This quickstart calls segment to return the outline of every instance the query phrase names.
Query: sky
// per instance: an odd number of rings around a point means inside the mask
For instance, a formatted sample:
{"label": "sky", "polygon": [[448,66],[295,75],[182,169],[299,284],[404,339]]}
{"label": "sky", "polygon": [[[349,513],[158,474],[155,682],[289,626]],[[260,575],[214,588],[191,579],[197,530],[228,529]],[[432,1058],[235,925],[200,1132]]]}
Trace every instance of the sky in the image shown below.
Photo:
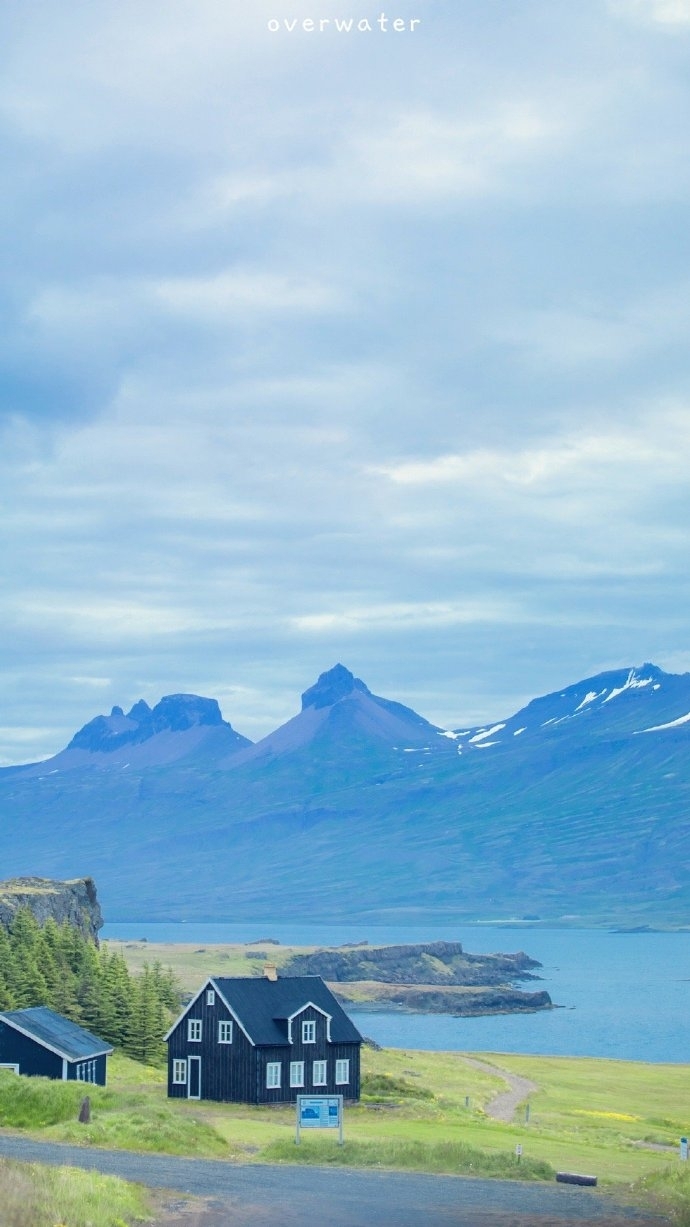
{"label": "sky", "polygon": [[182,691],[216,697],[232,726],[255,741],[289,718],[319,673],[341,660],[376,693],[405,703],[446,728],[506,717],[531,698],[607,669],[652,661],[675,673],[690,670],[690,390],[689,386],[690,0],[179,0],[5,0],[0,10],[0,483],[3,581],[0,590],[0,764],[40,759],[58,751],[81,725],[100,712]]}

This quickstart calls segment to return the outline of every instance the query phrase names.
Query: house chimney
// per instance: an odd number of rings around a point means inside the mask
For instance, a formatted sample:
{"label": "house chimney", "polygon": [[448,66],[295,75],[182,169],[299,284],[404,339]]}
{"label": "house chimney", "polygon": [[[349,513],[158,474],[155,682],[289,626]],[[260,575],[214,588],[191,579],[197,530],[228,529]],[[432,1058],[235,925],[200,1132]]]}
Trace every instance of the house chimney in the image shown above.
{"label": "house chimney", "polygon": [[265,978],[271,981],[277,981],[278,977],[277,964],[268,962],[264,964],[263,973]]}

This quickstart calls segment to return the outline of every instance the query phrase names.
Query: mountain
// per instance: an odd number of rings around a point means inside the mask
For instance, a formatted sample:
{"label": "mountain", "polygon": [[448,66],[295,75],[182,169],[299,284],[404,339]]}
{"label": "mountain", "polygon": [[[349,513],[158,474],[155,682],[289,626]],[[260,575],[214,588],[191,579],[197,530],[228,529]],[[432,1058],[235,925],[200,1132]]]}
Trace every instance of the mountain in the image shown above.
{"label": "mountain", "polygon": [[125,716],[122,707],[114,706],[109,716],[99,715],[78,731],[63,751],[44,762],[17,769],[24,775],[43,775],[46,771],[59,772],[88,767],[107,769],[146,768],[179,762],[192,756],[196,764],[227,758],[253,743],[236,732],[223,718],[216,700],[188,694],[175,694],[163,698],[152,710],[144,700],[138,701]]}
{"label": "mountain", "polygon": [[365,754],[400,750],[407,752],[430,748],[441,730],[408,707],[372,694],[365,684],[340,663],[321,675],[315,684],[303,693],[300,713],[226,765],[236,767],[249,762],[260,763],[306,750],[311,754],[342,757],[346,753]]}
{"label": "mountain", "polygon": [[528,741],[555,737],[561,743],[572,740],[660,732],[690,722],[690,688],[687,675],[669,675],[650,663],[637,668],[607,672],[577,683],[563,690],[534,700],[513,716],[491,726],[467,730],[458,730],[455,734],[460,752],[509,743],[511,738],[524,735]]}
{"label": "mountain", "polygon": [[0,770],[1,853],[5,873],[71,877],[87,872],[97,878],[107,918],[336,920],[345,916],[377,920],[532,917],[569,923],[686,924],[690,913],[690,675],[673,675],[647,664],[600,674],[530,702],[524,709],[488,726],[444,731],[403,705],[375,695],[343,665],[335,665],[303,693],[300,713],[254,746],[225,723],[214,700],[187,695],[169,696],[152,709],[140,701],[126,714],[119,708],[88,723],[59,754],[41,764]]}

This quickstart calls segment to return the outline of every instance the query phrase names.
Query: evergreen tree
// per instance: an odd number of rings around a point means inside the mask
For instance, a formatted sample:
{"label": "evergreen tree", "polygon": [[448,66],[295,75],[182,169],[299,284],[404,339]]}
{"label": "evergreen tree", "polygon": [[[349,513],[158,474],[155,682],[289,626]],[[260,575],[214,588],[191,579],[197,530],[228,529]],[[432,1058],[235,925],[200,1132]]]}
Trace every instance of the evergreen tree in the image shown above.
{"label": "evergreen tree", "polygon": [[180,991],[172,970],[163,968],[159,962],[145,966],[140,976],[131,976],[122,953],[98,946],[68,922],[58,925],[50,918],[41,929],[30,909],[22,908],[15,915],[9,930],[0,925],[0,1009],[46,1006],[86,1027],[107,1042],[123,1046],[130,1055],[142,1061],[157,1062],[165,1056],[163,1037],[170,1018],[180,1007]]}
{"label": "evergreen tree", "polygon": [[164,1054],[163,1039],[165,1032],[165,1018],[163,1006],[156,989],[155,977],[146,963],[142,972],[138,977],[135,986],[132,1014],[124,1046],[129,1055],[142,1062],[153,1063],[159,1062]]}
{"label": "evergreen tree", "polygon": [[16,1000],[13,994],[12,987],[15,981],[15,975],[14,956],[8,934],[4,927],[0,926],[0,1009],[13,1009],[16,1005]]}

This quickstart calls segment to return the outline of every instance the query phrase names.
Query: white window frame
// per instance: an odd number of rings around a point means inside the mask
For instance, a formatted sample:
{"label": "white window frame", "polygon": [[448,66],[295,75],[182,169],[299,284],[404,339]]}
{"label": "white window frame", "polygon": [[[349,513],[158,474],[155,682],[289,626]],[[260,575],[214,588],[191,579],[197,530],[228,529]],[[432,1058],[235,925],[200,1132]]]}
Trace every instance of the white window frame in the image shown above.
{"label": "white window frame", "polygon": [[218,1025],[218,1044],[232,1044],[233,1040],[233,1022],[226,1020],[219,1020]]}
{"label": "white window frame", "polygon": [[96,1077],[96,1060],[89,1060],[76,1064],[76,1081],[95,1083]]}
{"label": "white window frame", "polygon": [[335,1085],[348,1085],[350,1081],[350,1059],[336,1059],[335,1066]]}
{"label": "white window frame", "polygon": [[187,1036],[188,1042],[201,1042],[202,1038],[202,1020],[192,1018],[188,1020]]}
{"label": "white window frame", "polygon": [[282,1071],[282,1062],[268,1062],[266,1066],[266,1089],[280,1089],[281,1085]]}
{"label": "white window frame", "polygon": [[305,1061],[292,1061],[290,1064],[290,1087],[304,1087]]}
{"label": "white window frame", "polygon": [[327,1061],[322,1059],[313,1061],[312,1072],[312,1086],[326,1086],[328,1081],[327,1072]]}
{"label": "white window frame", "polygon": [[316,1044],[316,1024],[315,1020],[306,1020],[302,1022],[302,1044]]}
{"label": "white window frame", "polygon": [[215,991],[212,989],[207,989],[206,998],[206,1003],[207,1007],[213,1007],[215,1004]]}
{"label": "white window frame", "polygon": [[186,1059],[179,1059],[175,1058],[172,1063],[172,1085],[186,1085],[187,1081],[187,1063]]}

